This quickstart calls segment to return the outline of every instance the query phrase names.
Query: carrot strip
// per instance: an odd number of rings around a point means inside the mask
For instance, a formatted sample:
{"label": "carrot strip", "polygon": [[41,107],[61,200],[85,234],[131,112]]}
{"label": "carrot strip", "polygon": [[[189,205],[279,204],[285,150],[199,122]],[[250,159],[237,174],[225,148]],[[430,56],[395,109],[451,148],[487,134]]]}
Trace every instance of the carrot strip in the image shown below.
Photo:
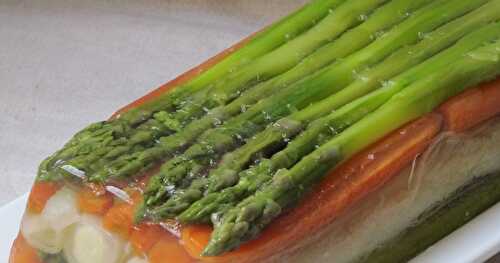
{"label": "carrot strip", "polygon": [[153,246],[148,255],[148,259],[150,263],[163,263],[167,262],[186,263],[192,263],[197,261],[190,257],[188,253],[184,250],[183,246],[179,243],[177,239],[171,236],[165,236]]}
{"label": "carrot strip", "polygon": [[[281,222],[277,222],[279,226],[292,226],[288,235],[290,245],[308,236],[310,231],[314,232],[340,215],[345,209],[382,185],[393,177],[413,160],[419,154],[425,150],[435,136],[439,133],[442,121],[440,116],[436,114],[429,114],[390,134],[372,146],[356,155],[334,170],[322,181],[313,195],[309,195],[299,206],[283,218]],[[292,225],[299,217],[302,223],[298,225]],[[275,241],[284,242],[282,234]]]}
{"label": "carrot strip", "polygon": [[102,216],[110,209],[113,204],[113,198],[111,194],[106,192],[102,193],[97,192],[89,187],[83,187],[78,194],[78,207],[81,212],[93,214]]}
{"label": "carrot strip", "polygon": [[50,182],[36,182],[33,186],[30,193],[27,206],[29,211],[33,213],[41,213],[44,208],[46,203],[61,187],[60,183]]}
{"label": "carrot strip", "polygon": [[150,250],[164,235],[169,234],[160,225],[154,224],[143,223],[133,227],[129,240],[137,253],[142,254],[147,254]]}
{"label": "carrot strip", "polygon": [[161,95],[173,88],[177,86],[185,83],[189,81],[199,75],[242,47],[251,40],[258,32],[254,33],[221,52],[198,65],[184,73],[180,75],[174,79],[164,84],[158,88],[150,92],[144,96],[129,104],[115,112],[110,118],[111,119],[115,118],[121,114],[133,108],[148,102]]}
{"label": "carrot strip", "polygon": [[9,263],[42,263],[37,253],[36,249],[30,246],[21,234],[18,234],[17,238],[14,240],[10,254]]}
{"label": "carrot strip", "polygon": [[448,130],[456,132],[464,131],[500,113],[500,78],[493,81],[483,84],[477,88],[471,89],[461,94],[456,96],[445,103],[438,110],[444,117],[445,124]]}
{"label": "carrot strip", "polygon": [[[263,232],[259,238],[242,246],[237,250],[218,257],[201,258],[206,262],[255,262],[271,256],[284,249],[295,245],[337,218],[345,209],[364,197],[390,179],[413,160],[415,156],[425,150],[431,141],[440,130],[441,126],[441,117],[436,114],[430,114],[415,121],[392,133],[374,145],[356,155],[331,172],[318,186],[314,194],[308,196],[296,207],[275,221]],[[183,241],[188,252],[192,255],[198,255],[207,243],[211,232],[209,228],[197,226],[187,226],[183,231]]]}

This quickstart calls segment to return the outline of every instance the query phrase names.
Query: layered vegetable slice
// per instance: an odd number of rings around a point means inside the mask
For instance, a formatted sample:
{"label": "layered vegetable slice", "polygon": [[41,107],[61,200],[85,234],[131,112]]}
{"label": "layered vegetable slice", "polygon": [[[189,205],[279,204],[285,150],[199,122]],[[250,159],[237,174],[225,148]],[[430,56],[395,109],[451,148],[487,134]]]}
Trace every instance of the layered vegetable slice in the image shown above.
{"label": "layered vegetable slice", "polygon": [[[405,168],[420,154],[417,168],[447,179],[449,166],[433,170],[418,167],[428,164],[443,141],[459,138],[473,149],[477,138],[495,144],[496,119],[477,133],[471,130],[500,112],[500,81],[487,82],[500,74],[500,0],[439,1],[377,0],[346,1],[334,0],[315,0],[301,9],[118,112],[109,120],[93,124],[78,133],[60,150],[42,162],[10,263],[31,262],[193,262],[197,260],[212,262],[256,262],[286,258],[290,252],[298,259],[312,257],[324,260],[312,243],[318,241],[338,252],[337,261],[406,259],[424,248],[404,249],[424,237],[426,246],[453,229],[434,235],[432,229],[442,224],[442,220],[466,209],[479,198],[486,201],[477,205],[476,214],[498,199],[494,188],[482,181],[497,185],[495,173],[496,152],[481,148],[489,157],[472,159],[463,167],[489,167],[480,173],[466,172],[449,187],[436,190],[438,194],[426,196],[414,212],[395,220],[390,233],[377,239],[378,248],[366,243],[366,235],[375,228],[359,218],[355,211],[362,211],[378,222],[383,222],[386,211],[392,212],[412,201],[412,195],[429,193],[418,187],[433,188],[438,180],[413,179],[414,170],[410,169],[409,180],[419,186],[408,190],[400,187]],[[340,235],[361,245],[350,253],[343,253],[344,240],[332,238],[324,233],[339,231],[350,221],[359,221],[353,235]],[[373,209],[371,199],[395,188],[404,192],[396,200],[379,212]],[[467,136],[437,137],[442,131],[471,134]],[[413,228],[407,228],[419,217],[427,219]],[[441,210],[440,201],[450,209]],[[299,248],[310,247],[310,253]],[[486,82],[476,89],[467,89]]]}

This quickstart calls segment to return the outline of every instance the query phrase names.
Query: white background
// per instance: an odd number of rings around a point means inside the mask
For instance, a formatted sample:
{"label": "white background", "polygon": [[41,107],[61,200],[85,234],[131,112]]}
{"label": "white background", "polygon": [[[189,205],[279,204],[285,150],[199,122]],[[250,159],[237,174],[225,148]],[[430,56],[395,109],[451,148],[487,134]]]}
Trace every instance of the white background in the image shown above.
{"label": "white background", "polygon": [[307,0],[243,0],[113,1],[94,0],[10,1],[0,0],[0,206],[29,190],[39,162],[60,147],[69,137],[88,123],[105,119],[115,110],[220,51],[226,47],[302,5]]}

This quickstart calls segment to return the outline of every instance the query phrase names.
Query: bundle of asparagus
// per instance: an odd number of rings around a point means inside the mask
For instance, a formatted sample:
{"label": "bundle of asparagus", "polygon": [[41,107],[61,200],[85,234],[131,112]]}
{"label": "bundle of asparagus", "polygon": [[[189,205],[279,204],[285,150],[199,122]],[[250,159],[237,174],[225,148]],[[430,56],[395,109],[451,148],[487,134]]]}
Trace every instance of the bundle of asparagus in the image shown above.
{"label": "bundle of asparagus", "polygon": [[[15,245],[28,252],[14,252],[10,262],[171,262],[190,262],[195,259],[219,262],[260,261],[279,252],[291,250],[293,240],[305,240],[306,230],[325,228],[347,208],[361,201],[370,192],[377,191],[412,159],[423,151],[441,129],[462,132],[457,127],[470,127],[499,113],[500,85],[497,81],[481,90],[490,95],[475,102],[472,94],[444,105],[435,113],[439,105],[468,89],[498,77],[500,71],[500,0],[362,0],[356,1],[314,0],[302,8],[119,112],[108,120],[92,124],[78,133],[61,149],[41,163],[21,232]],[[320,202],[334,207],[306,217],[302,211],[312,197],[335,189],[336,193]],[[370,165],[383,168],[369,172],[363,170],[366,161],[358,158],[371,148],[387,153],[380,160],[368,155]],[[282,224],[287,225],[287,217],[296,220],[307,219],[303,229],[299,227],[289,233],[272,234]],[[345,178],[347,182],[318,191],[332,176]],[[124,239],[128,240],[143,259],[126,254]],[[89,246],[100,246],[91,256],[83,254]],[[384,147],[370,146],[383,139],[388,141]],[[183,244],[165,230],[182,236]],[[53,221],[62,216],[67,219],[62,225]],[[364,250],[357,254],[384,255]],[[21,261],[22,256],[39,261]],[[498,196],[492,194],[488,200],[496,200]],[[33,253],[33,247],[43,255]],[[473,105],[472,110],[462,106]],[[116,235],[108,237],[109,230]],[[102,244],[93,244],[97,238]]]}

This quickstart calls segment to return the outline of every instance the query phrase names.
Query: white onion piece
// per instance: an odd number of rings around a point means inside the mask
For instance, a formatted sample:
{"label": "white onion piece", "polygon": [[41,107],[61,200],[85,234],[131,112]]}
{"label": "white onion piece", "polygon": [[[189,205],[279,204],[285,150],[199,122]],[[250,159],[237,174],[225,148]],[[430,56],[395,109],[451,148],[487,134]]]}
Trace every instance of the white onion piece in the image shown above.
{"label": "white onion piece", "polygon": [[146,259],[137,257],[134,257],[130,259],[126,262],[129,263],[148,263],[148,261]]}
{"label": "white onion piece", "polygon": [[66,187],[64,187],[53,195],[47,202],[41,215],[51,226],[53,228],[57,230],[61,230],[66,228],[72,224],[78,221],[80,216],[77,207],[76,195],[74,191]]}
{"label": "white onion piece", "polygon": [[97,217],[86,215],[81,217],[80,222],[72,226],[70,231],[67,236],[63,250],[65,256],[69,263],[117,263],[123,261],[124,251],[125,246],[124,241],[108,232],[101,226],[101,222]]}
{"label": "white onion piece", "polygon": [[49,253],[57,253],[62,250],[63,244],[63,231],[52,228],[48,221],[41,216],[36,214],[26,213],[23,218],[21,225],[21,232],[23,236],[27,241],[30,245],[44,252]]}
{"label": "white onion piece", "polygon": [[66,231],[68,227],[78,221],[79,215],[76,205],[76,197],[74,192],[68,188],[64,187],[48,199],[43,210],[40,215],[36,214],[26,213],[21,224],[21,232],[28,242],[34,247],[46,253],[57,253],[62,249]]}

